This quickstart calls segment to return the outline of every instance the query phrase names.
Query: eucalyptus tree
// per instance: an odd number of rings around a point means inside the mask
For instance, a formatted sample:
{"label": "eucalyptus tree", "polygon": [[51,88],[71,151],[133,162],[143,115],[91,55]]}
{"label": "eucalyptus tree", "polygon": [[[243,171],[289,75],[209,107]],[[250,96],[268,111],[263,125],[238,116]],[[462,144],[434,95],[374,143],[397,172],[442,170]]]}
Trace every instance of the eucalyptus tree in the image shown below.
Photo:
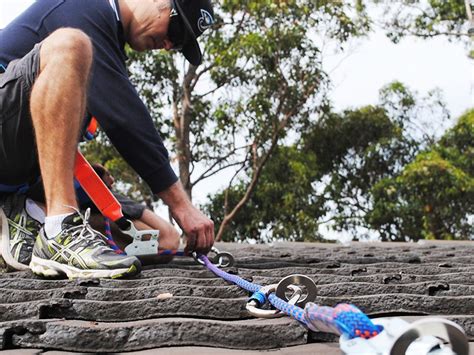
{"label": "eucalyptus tree", "polygon": [[[252,240],[261,242],[282,239],[301,241],[321,240],[321,225],[352,234],[354,238],[360,239],[364,233],[374,235],[380,228],[382,238],[386,240],[393,238],[385,233],[386,229],[372,220],[390,202],[379,198],[379,191],[373,188],[388,180],[395,179],[408,165],[412,164],[419,153],[433,145],[438,140],[427,132],[421,133],[420,124],[422,117],[440,117],[448,115],[436,92],[422,98],[399,82],[394,82],[381,89],[379,104],[336,112],[329,109],[308,125],[300,140],[291,146],[278,146],[271,159],[263,169],[260,181],[253,194],[238,216],[234,218],[224,236],[224,240]],[[245,181],[239,181],[230,189],[218,193],[211,197],[207,209],[216,219],[218,225],[224,218],[221,207],[227,198],[234,204],[246,186]],[[393,213],[391,218],[399,218]],[[469,145],[467,137],[465,145]]]}
{"label": "eucalyptus tree", "polygon": [[[318,38],[332,39],[341,45],[353,37],[368,34],[372,23],[366,8],[369,1],[324,0],[320,1],[289,0],[283,1],[259,0],[224,0],[216,4],[217,23],[214,31],[207,31],[203,38],[204,62],[200,67],[189,66],[178,54],[161,52],[142,54],[130,52],[130,75],[148,106],[158,128],[167,142],[171,142],[172,158],[179,166],[179,176],[188,194],[192,196],[193,188],[206,179],[216,175],[226,169],[231,169],[236,174],[227,181],[227,189],[232,198],[223,195],[221,219],[219,225],[218,240],[223,234],[226,227],[249,201],[259,182],[263,170],[279,145],[298,140],[302,132],[323,117],[326,109],[325,92],[329,81],[322,69]],[[149,201],[153,199],[146,187],[117,157],[104,137],[85,150],[92,155],[100,155],[109,167],[123,172],[120,181],[136,195]],[[237,194],[231,187],[237,184],[239,188]],[[398,1],[408,6],[408,2]]]}
{"label": "eucalyptus tree", "polygon": [[449,130],[445,134],[437,143],[432,145],[418,154],[413,162],[405,166],[401,172],[395,176],[380,181],[373,187],[374,203],[374,208],[367,216],[367,220],[373,227],[379,229],[384,239],[395,240],[442,239],[474,239],[474,111],[472,110],[460,117],[457,124]]}
{"label": "eucalyptus tree", "polygon": [[444,36],[453,41],[464,41],[468,40],[470,35],[469,30],[473,25],[472,18],[472,6],[470,0],[400,0],[390,1],[372,0],[366,1],[362,0],[358,0],[359,6],[363,7],[368,6],[371,2],[377,4],[379,8],[383,8],[383,15],[379,18],[374,20],[383,26],[386,31],[388,36],[395,42],[406,36],[415,36],[423,38],[431,38],[439,36]]}
{"label": "eucalyptus tree", "polygon": [[180,57],[172,53],[131,54],[131,76],[155,117],[158,126],[163,134],[170,137],[174,145],[174,157],[179,167],[179,176],[188,194],[192,196],[192,190],[199,182],[232,166],[236,175],[227,182],[229,187],[241,176],[246,185],[235,204],[224,200],[224,216],[217,236],[218,240],[226,226],[248,201],[257,184],[263,168],[282,139],[296,137],[309,120],[311,115],[320,110],[328,80],[322,70],[316,34],[322,32],[342,43],[352,36],[363,34],[369,29],[365,13],[354,12],[352,7],[342,1],[326,1],[312,2],[292,0],[279,2],[265,1],[226,0],[216,5],[217,24],[214,32],[209,30],[204,39],[204,63],[198,67],[186,64]]}

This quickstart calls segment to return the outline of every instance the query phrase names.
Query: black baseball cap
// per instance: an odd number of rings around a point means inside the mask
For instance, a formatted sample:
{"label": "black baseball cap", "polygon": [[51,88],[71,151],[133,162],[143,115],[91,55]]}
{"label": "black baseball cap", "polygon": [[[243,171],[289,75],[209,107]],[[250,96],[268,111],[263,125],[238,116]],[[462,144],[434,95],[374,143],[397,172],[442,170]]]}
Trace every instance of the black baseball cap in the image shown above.
{"label": "black baseball cap", "polygon": [[202,53],[196,38],[203,34],[203,32],[214,24],[214,12],[210,0],[172,0],[173,13],[172,16],[177,14],[182,22],[182,30],[185,31],[182,47],[180,50],[188,61],[192,64],[198,66],[202,61]]}

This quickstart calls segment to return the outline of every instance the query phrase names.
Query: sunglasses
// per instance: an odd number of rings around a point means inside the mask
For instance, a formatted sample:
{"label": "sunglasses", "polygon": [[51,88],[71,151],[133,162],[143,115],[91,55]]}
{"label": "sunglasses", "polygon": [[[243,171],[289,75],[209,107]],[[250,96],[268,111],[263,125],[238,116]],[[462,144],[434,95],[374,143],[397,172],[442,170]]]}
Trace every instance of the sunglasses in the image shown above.
{"label": "sunglasses", "polygon": [[172,0],[172,9],[170,15],[170,19],[167,36],[173,45],[172,49],[177,51],[181,51],[184,46],[186,38],[186,31],[182,20],[177,11],[174,0]]}

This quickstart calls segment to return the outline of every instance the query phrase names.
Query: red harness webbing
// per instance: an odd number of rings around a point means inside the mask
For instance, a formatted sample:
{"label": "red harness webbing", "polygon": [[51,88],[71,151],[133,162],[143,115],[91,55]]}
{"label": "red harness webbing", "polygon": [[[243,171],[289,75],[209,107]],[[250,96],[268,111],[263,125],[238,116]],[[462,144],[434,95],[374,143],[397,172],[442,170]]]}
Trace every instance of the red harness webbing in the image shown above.
{"label": "red harness webbing", "polygon": [[75,177],[89,197],[104,216],[115,222],[123,218],[122,208],[120,204],[114,196],[81,153],[77,150],[74,172]]}

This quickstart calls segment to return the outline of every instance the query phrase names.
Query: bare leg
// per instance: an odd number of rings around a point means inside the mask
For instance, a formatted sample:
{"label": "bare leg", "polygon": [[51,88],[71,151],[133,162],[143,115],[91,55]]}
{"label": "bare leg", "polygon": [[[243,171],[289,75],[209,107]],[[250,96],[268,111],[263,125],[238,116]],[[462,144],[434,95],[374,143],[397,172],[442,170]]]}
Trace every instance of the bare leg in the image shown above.
{"label": "bare leg", "polygon": [[159,249],[169,249],[174,250],[178,249],[180,241],[180,236],[177,230],[168,222],[151,211],[147,209],[145,209],[142,216],[139,220],[134,221],[135,226],[140,230],[149,229],[160,230],[159,245]]}
{"label": "bare leg", "polygon": [[47,216],[73,212],[68,206],[77,207],[73,182],[73,172],[80,127],[84,115],[87,85],[92,61],[92,45],[90,39],[80,30],[64,28],[56,31],[43,41],[40,53],[40,73],[34,85],[31,95],[31,112],[36,138],[41,172],[44,186],[47,210]]}

